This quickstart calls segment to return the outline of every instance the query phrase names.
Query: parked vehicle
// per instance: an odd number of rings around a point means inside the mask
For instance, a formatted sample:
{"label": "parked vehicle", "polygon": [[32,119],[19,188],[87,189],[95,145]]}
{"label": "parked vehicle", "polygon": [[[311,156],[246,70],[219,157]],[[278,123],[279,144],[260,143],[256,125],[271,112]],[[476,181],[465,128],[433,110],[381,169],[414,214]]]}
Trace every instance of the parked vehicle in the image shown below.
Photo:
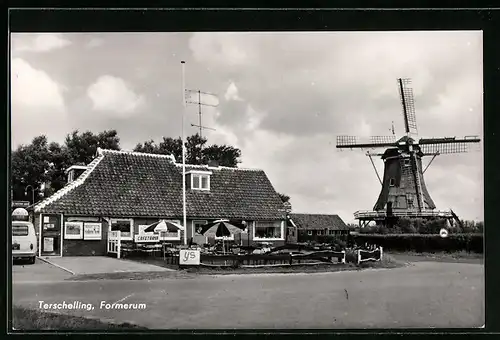
{"label": "parked vehicle", "polygon": [[23,221],[12,221],[12,259],[28,259],[30,264],[34,264],[36,259],[37,251],[37,238],[34,226],[31,222]]}

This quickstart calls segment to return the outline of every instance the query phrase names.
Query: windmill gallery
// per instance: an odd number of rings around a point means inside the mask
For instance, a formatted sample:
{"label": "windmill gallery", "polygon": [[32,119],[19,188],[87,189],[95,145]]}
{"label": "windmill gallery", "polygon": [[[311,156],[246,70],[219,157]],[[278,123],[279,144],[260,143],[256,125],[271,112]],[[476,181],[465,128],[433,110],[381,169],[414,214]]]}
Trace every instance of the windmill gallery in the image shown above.
{"label": "windmill gallery", "polygon": [[[367,143],[361,143],[357,136],[337,136],[337,149],[385,149],[385,152],[377,153],[365,152],[371,161],[381,186],[380,194],[372,210],[360,210],[355,212],[354,216],[362,227],[374,222],[380,225],[393,226],[399,218],[445,219],[451,224],[460,223],[456,214],[452,211],[437,210],[426,186],[423,175],[436,156],[444,154],[450,154],[463,153],[471,151],[471,146],[480,142],[478,136],[430,138],[421,138],[417,140],[418,133],[414,103],[413,92],[410,79],[399,79],[397,81],[399,90],[405,129],[405,135],[398,139],[394,136],[372,136]],[[384,163],[384,172],[381,180],[372,158],[374,156],[380,156]],[[422,164],[422,158],[432,156],[424,170]]]}

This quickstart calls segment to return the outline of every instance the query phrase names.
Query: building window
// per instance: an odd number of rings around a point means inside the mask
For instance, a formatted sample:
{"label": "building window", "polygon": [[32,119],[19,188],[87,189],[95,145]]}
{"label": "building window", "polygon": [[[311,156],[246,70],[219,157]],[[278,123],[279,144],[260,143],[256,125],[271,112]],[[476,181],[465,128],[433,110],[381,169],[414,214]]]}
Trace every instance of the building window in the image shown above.
{"label": "building window", "polygon": [[205,220],[195,220],[197,221],[192,221],[193,235],[201,235],[201,230],[203,225],[207,224],[207,221]]}
{"label": "building window", "polygon": [[335,235],[335,230],[330,230],[328,231],[329,235]]}
{"label": "building window", "polygon": [[409,166],[410,164],[410,160],[411,159],[408,158],[404,159],[404,164],[405,166]]}
{"label": "building window", "polygon": [[395,185],[395,179],[394,178],[390,178],[389,182],[389,186],[391,186],[391,187]]}
{"label": "building window", "polygon": [[191,174],[191,188],[195,190],[210,190],[210,176],[205,174]]}
{"label": "building window", "polygon": [[132,240],[133,234],[133,220],[131,219],[111,219],[110,227],[110,231],[121,231],[121,239],[126,240]]}
{"label": "building window", "polygon": [[254,229],[254,239],[257,240],[261,239],[268,240],[284,240],[284,231],[283,233],[284,221],[256,221]]}
{"label": "building window", "polygon": [[312,230],[308,230],[307,233],[309,236],[312,236],[313,232],[312,234]]}

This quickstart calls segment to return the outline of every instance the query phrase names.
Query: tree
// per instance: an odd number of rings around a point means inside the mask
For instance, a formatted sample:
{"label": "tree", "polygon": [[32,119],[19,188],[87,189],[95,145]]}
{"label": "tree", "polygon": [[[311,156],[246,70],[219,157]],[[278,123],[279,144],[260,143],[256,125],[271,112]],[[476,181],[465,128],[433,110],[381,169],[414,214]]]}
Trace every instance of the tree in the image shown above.
{"label": "tree", "polygon": [[[217,161],[221,166],[236,167],[239,162],[239,157],[241,157],[241,151],[237,148],[226,145],[216,145],[216,144],[204,147],[208,140],[196,133],[195,135],[189,136],[185,142],[186,154],[185,160],[186,164],[193,164],[197,165],[208,164],[210,160]],[[182,158],[182,141],[180,137],[174,139],[170,137],[166,138],[164,137],[162,142],[157,145],[152,140],[142,143],[138,143],[133,151],[160,154],[170,154],[174,156],[177,162],[181,162]]]}
{"label": "tree", "polygon": [[65,170],[70,166],[71,166],[68,154],[67,149],[55,142],[51,142],[48,148],[49,152],[49,168],[47,174],[47,181],[51,185],[45,189],[44,196],[48,197],[58,190],[62,188],[66,183],[66,175]]}
{"label": "tree", "polygon": [[69,157],[68,161],[73,165],[85,165],[90,163],[94,158],[97,152],[97,148],[116,150],[120,150],[120,141],[116,130],[106,130],[96,135],[89,131],[79,134],[78,130],[76,130],[66,136],[65,147]]}
{"label": "tree", "polygon": [[[29,190],[34,190],[34,199],[36,203],[39,199],[40,187],[48,178],[48,171],[50,167],[49,158],[49,148],[46,136],[42,135],[34,138],[30,145],[21,145],[11,154],[11,186],[14,200],[27,200],[32,201],[32,194]],[[33,189],[27,189],[27,185],[31,185]]]}

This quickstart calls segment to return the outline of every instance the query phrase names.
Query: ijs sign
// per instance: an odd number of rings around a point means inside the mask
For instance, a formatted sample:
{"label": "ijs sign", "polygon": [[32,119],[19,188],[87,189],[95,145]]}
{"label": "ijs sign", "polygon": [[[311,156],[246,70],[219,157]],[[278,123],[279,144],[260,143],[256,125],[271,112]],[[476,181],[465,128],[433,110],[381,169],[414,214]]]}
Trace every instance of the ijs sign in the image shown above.
{"label": "ijs sign", "polygon": [[180,250],[179,257],[179,265],[200,265],[200,251],[198,250]]}

